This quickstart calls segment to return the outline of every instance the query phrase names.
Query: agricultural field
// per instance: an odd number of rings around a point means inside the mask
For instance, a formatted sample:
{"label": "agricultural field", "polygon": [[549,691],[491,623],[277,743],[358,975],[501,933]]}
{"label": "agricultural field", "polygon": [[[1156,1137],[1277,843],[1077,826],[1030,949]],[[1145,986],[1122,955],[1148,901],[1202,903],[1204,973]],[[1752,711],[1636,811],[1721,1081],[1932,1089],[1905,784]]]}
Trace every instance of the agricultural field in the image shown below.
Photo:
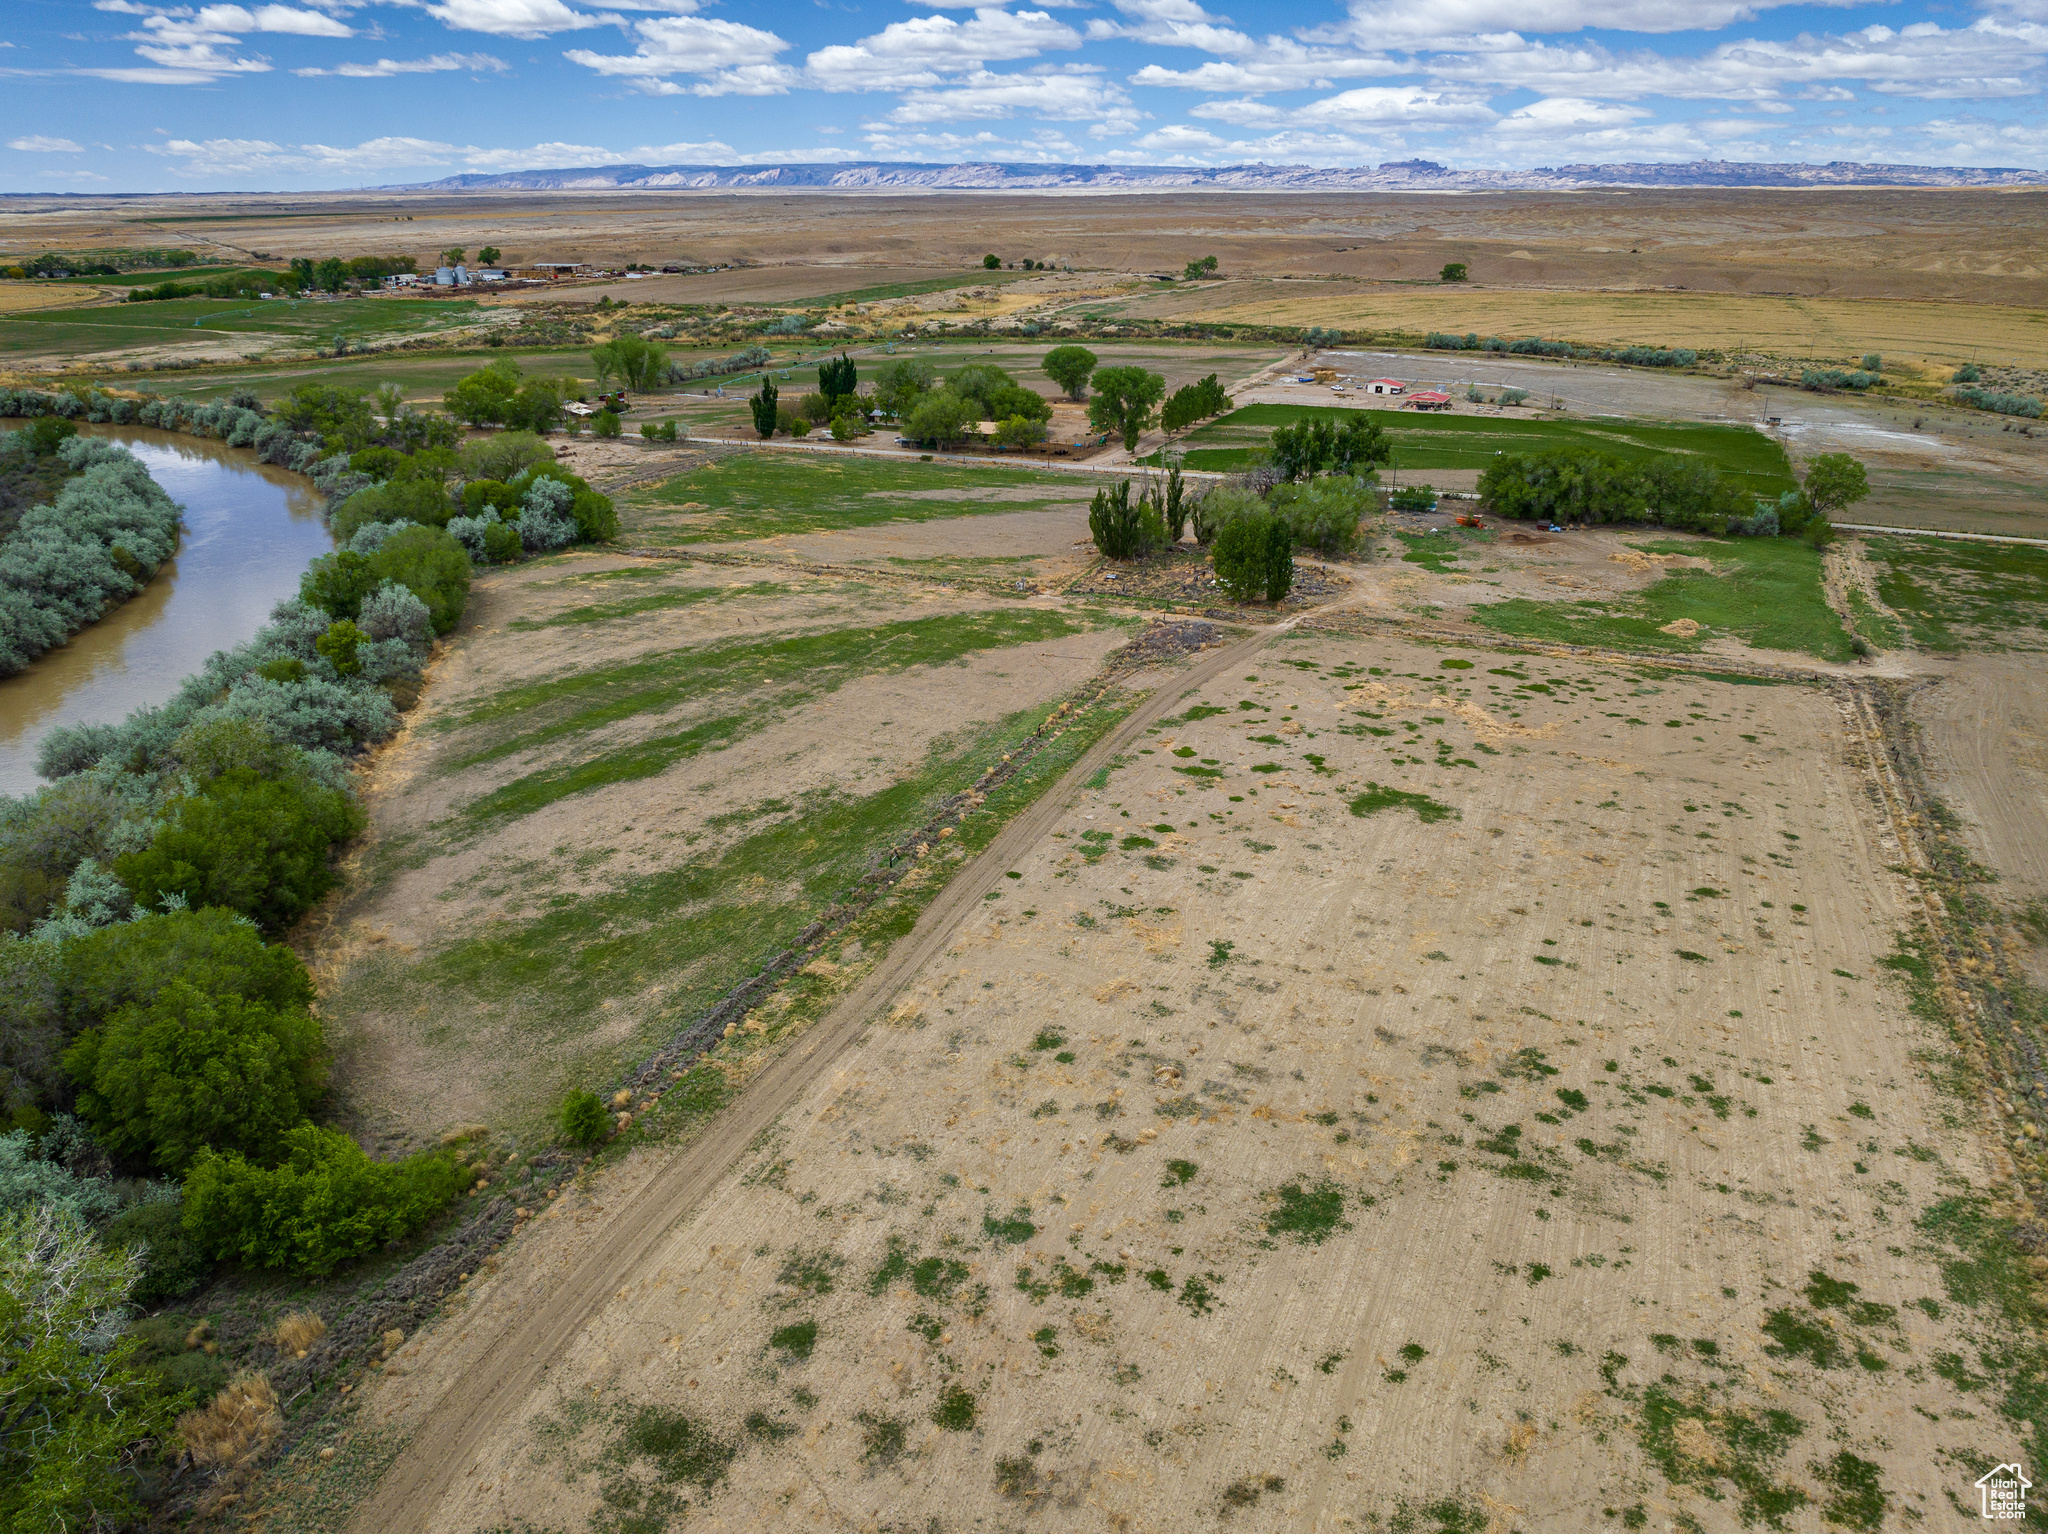
{"label": "agricultural field", "polygon": [[[1530,415],[1481,416],[1434,415],[1377,409],[1372,416],[1394,445],[1396,465],[1401,472],[1420,473],[1435,469],[1484,471],[1497,456],[1560,449],[1594,450],[1634,462],[1669,454],[1699,456],[1727,478],[1761,498],[1772,498],[1795,485],[1785,453],[1780,443],[1749,427],[1606,417],[1559,419]],[[1356,413],[1343,408],[1260,403],[1241,407],[1179,439],[1188,469],[1231,471],[1246,466],[1277,427],[1313,417],[1343,423]]]}
{"label": "agricultural field", "polygon": [[637,496],[649,545],[719,542],[946,520],[968,516],[1024,514],[1059,507],[1085,506],[1095,482],[1067,474],[1051,475],[1026,469],[985,468],[855,457],[821,462],[791,453],[745,452],[715,458]]}
{"label": "agricultural field", "polygon": [[[537,562],[478,583],[479,642],[445,668],[387,772],[401,783],[343,919],[351,957],[324,1007],[338,1038],[350,1108],[362,1129],[399,1143],[428,1132],[450,1111],[534,1133],[561,1091],[629,1068],[800,931],[929,816],[933,803],[972,787],[989,762],[1031,735],[1049,701],[1087,677],[1127,635],[1123,619],[925,589],[905,595],[852,580],[580,557]],[[1025,796],[1118,710],[1113,698],[1005,792]],[[847,942],[885,942],[919,906],[914,881]]]}
{"label": "agricultural field", "polygon": [[[579,553],[486,572],[403,735],[378,756],[349,889],[301,937],[319,975],[341,1120],[390,1154],[484,1123],[517,1213],[507,1245],[448,1284],[442,1318],[400,1342],[264,1485],[266,1528],[609,1534],[705,1515],[727,1526],[955,1524],[1267,1529],[1889,1528],[1946,1516],[1991,1453],[2036,1452],[2040,1297],[2015,1225],[2020,1168],[1982,1107],[2000,1057],[1955,1031],[1956,944],[2004,954],[1999,903],[1929,907],[1921,886],[1970,863],[2030,871],[2030,781],[1969,750],[1989,698],[2039,693],[2009,637],[2046,608],[2036,563],[1897,539],[1830,549],[1629,529],[1563,535],[1388,517],[1341,582],[1280,620],[1259,606],[1163,618],[1115,595],[1081,540],[1085,479],[1008,468],[681,449],[622,503],[625,553]],[[573,1178],[524,1181],[566,1089],[623,1081],[620,1134]],[[1896,797],[1923,749],[1949,772],[1956,813]],[[1914,732],[1896,701],[1965,700]],[[1859,662],[1832,593],[1881,653]]]}
{"label": "agricultural field", "polygon": [[[1882,1528],[1964,1497],[1987,1435],[2034,1450],[2024,1405],[2039,1378],[2024,1263],[2001,1238],[2000,1156],[1980,1139],[1968,1065],[1927,1017],[1931,968],[1885,824],[1869,819],[1853,724],[1824,688],[1350,635],[1332,624],[1253,641],[1060,803],[1043,837],[976,873],[980,909],[762,1135],[718,1140],[732,1165],[631,1267],[608,1269],[590,1320],[540,1384],[517,1393],[422,1529],[585,1529],[701,1511],[735,1524],[1016,1522],[1035,1504],[1143,1527],[1329,1528],[1580,1529],[1610,1506],[1620,1526]],[[530,1305],[525,1270],[566,1273],[630,1204],[663,1204],[663,1153],[653,1150],[539,1220],[507,1272],[469,1285],[455,1325],[408,1343],[324,1485],[353,1488],[442,1395],[500,1391],[498,1339]],[[635,1119],[646,1145],[688,1130],[761,1064],[798,1000],[759,1007],[706,1072]]]}
{"label": "agricultural field", "polygon": [[1903,363],[1945,369],[1966,361],[2033,367],[2048,340],[2048,304],[2022,305],[1690,292],[1580,291],[1512,286],[1512,268],[1501,270],[1502,282],[1449,290],[1434,284],[1395,286],[1352,281],[1258,279],[1187,290],[1164,287],[1127,298],[1088,302],[1081,310],[1095,317],[1329,327],[1419,335],[1432,331],[1562,339],[1588,345],[1684,347],[1786,359],[1851,359],[1871,351]]}
{"label": "agricultural field", "polygon": [[2048,650],[2048,548],[1893,538],[1868,539],[1868,558],[1878,570],[1877,595],[1905,623],[1915,644],[1931,652]]}
{"label": "agricultural field", "polygon": [[0,313],[0,359],[72,359],[149,347],[188,347],[198,342],[227,346],[330,343],[337,336],[351,342],[434,332],[477,322],[481,316],[473,300],[395,299],[238,301],[195,298],[131,304],[125,303],[20,314]]}

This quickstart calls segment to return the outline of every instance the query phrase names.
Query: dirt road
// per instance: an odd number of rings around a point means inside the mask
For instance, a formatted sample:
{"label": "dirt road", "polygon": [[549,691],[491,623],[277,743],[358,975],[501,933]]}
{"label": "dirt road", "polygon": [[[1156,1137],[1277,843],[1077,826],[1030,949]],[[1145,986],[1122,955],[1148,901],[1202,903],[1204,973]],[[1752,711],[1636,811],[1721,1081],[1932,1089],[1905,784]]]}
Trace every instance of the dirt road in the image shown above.
{"label": "dirt road", "polygon": [[1047,835],[1074,786],[1087,780],[1167,712],[1176,698],[1233,668],[1267,644],[1274,631],[1263,630],[1210,655],[1148,699],[954,877],[913,928],[856,990],[764,1072],[704,1138],[660,1167],[538,1304],[507,1306],[494,1316],[501,1329],[485,1341],[463,1331],[476,1357],[408,1427],[411,1442],[348,1526],[360,1534],[424,1528],[449,1488],[529,1397],[548,1367],[613,1296],[620,1277],[636,1273],[677,1221],[717,1185],[733,1163],[866,1028],[904,985],[947,946],[964,920],[976,910],[990,878]]}

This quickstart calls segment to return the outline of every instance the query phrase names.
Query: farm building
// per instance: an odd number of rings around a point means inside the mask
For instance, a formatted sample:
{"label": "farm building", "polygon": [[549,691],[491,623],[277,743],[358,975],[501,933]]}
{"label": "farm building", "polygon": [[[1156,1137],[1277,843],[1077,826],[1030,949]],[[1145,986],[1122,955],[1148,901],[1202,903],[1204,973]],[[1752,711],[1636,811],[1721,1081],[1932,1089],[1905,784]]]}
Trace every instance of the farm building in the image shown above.
{"label": "farm building", "polygon": [[1437,391],[1421,391],[1407,398],[1406,404],[1418,410],[1448,410],[1452,402],[1448,394]]}
{"label": "farm building", "polygon": [[1377,395],[1401,395],[1405,393],[1405,385],[1397,380],[1382,378],[1373,380],[1364,386],[1365,392]]}

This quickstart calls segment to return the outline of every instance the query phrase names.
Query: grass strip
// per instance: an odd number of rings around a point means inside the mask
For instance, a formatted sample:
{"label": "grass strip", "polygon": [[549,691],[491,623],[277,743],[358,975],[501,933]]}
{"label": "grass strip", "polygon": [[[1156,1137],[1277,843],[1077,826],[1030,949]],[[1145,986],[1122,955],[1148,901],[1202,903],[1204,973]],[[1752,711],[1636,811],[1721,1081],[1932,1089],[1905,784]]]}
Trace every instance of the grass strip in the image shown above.
{"label": "grass strip", "polygon": [[[1846,661],[1854,653],[1839,617],[1824,600],[1820,554],[1803,544],[1786,538],[1732,540],[1667,540],[1639,545],[1647,552],[1704,556],[1714,564],[1711,572],[1675,571],[1632,598],[1559,603],[1517,598],[1474,608],[1472,620],[1492,630],[1522,638],[1627,649],[1695,653],[1714,637],[1729,635],[1757,648],[1800,652],[1831,661]],[[1697,633],[1666,633],[1664,628],[1684,618],[1701,625]]]}
{"label": "grass strip", "polygon": [[[704,601],[732,597],[778,595],[791,589],[785,585],[772,582],[760,582],[736,587],[693,587],[654,593],[614,602],[580,606],[544,619],[515,621],[507,626],[513,631],[531,631],[627,618],[651,612],[691,606]],[[644,572],[632,571],[621,574],[639,574]]]}
{"label": "grass strip", "polygon": [[[706,538],[753,538],[898,522],[918,522],[963,516],[1039,510],[1084,500],[1094,486],[1023,469],[973,467],[853,458],[829,464],[804,456],[749,451],[719,459],[640,494],[636,499],[644,507],[684,507],[709,516],[689,531]],[[992,494],[1023,488],[1040,489],[1040,497],[1011,498]]]}
{"label": "grass strip", "polygon": [[517,731],[487,743],[450,764],[457,769],[500,758],[721,691],[742,690],[776,680],[797,678],[807,694],[833,690],[853,676],[958,660],[977,651],[1066,637],[1101,625],[1044,610],[1003,609],[934,616],[880,625],[681,649],[503,690],[443,727],[461,730],[515,722]]}

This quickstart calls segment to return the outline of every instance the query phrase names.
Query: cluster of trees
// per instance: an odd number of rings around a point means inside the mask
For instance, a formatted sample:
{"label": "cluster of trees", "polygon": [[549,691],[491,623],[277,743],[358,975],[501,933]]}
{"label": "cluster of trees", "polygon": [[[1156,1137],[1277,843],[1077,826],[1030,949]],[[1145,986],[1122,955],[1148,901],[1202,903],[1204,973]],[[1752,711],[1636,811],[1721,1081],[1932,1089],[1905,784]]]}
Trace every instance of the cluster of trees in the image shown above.
{"label": "cluster of trees", "polygon": [[1171,433],[1227,411],[1231,405],[1231,400],[1213,372],[1197,382],[1178,389],[1166,400],[1160,415],[1160,424],[1165,431]]}
{"label": "cluster of trees", "polygon": [[[424,550],[419,533],[443,534],[470,563],[503,563],[527,552],[545,552],[576,542],[606,542],[617,536],[618,522],[614,503],[556,460],[552,450],[534,433],[506,432],[464,444],[459,451],[436,447],[409,454],[390,448],[371,448],[351,454],[329,520],[341,548],[316,562],[307,579],[340,580],[348,590],[360,590],[368,572],[383,570],[401,551]],[[422,589],[440,633],[452,628],[462,609],[451,584],[436,581],[432,595]]]}
{"label": "cluster of trees", "polygon": [[[346,1135],[314,1124],[326,1084],[327,1052],[304,966],[276,938],[332,886],[334,853],[364,825],[347,779],[346,757],[396,728],[398,707],[415,691],[432,636],[459,620],[470,576],[465,523],[488,545],[546,547],[611,526],[611,504],[558,465],[539,438],[506,433],[464,447],[402,448],[373,440],[325,456],[315,431],[358,440],[368,432],[360,395],[340,390],[297,397],[305,435],[241,402],[156,413],[238,434],[253,420],[316,455],[311,471],[351,530],[345,547],[317,561],[249,643],[214,655],[167,700],[116,723],[62,727],[45,738],[37,764],[48,785],[0,807],[0,1359],[0,1523],[21,1528],[101,1526],[133,1510],[134,1478],[117,1473],[122,1449],[164,1426],[193,1397],[143,1369],[124,1307],[190,1292],[214,1261],[239,1260],[315,1276],[416,1230],[468,1186],[472,1172],[448,1149],[377,1163]],[[87,459],[73,484],[92,478],[107,444],[63,443],[61,425],[87,407],[78,395],[29,395],[55,449]],[[378,495],[414,497],[406,506],[443,523],[373,517]]]}
{"label": "cluster of trees", "polygon": [[545,434],[564,421],[564,402],[579,395],[582,387],[577,380],[524,375],[516,359],[500,358],[461,379],[443,395],[443,404],[449,415],[472,426],[499,426],[521,432]]}
{"label": "cluster of trees", "polygon": [[417,272],[417,260],[411,256],[371,255],[344,259],[331,256],[326,258],[296,257],[289,260],[286,281],[293,290],[336,293],[351,285],[360,286],[380,282],[387,276]]}
{"label": "cluster of trees", "polygon": [[233,272],[201,281],[185,282],[169,279],[152,287],[131,289],[126,296],[125,302],[147,302],[199,297],[222,299],[248,299],[284,290],[287,285],[287,278],[280,273],[256,270]]}
{"label": "cluster of trees", "polygon": [[1269,468],[1197,496],[1189,494],[1176,465],[1162,482],[1149,483],[1133,503],[1128,480],[1098,491],[1091,505],[1089,528],[1098,551],[1109,558],[1138,558],[1180,544],[1184,528],[1191,529],[1198,545],[1210,548],[1216,581],[1237,601],[1281,601],[1292,588],[1295,550],[1304,548],[1333,559],[1355,556],[1364,544],[1363,521],[1378,510],[1377,477],[1372,465],[1386,457],[1384,441],[1313,421],[1307,430],[1284,428],[1287,443],[1274,454],[1289,458],[1294,475],[1283,480]]}
{"label": "cluster of trees", "polygon": [[1215,274],[1219,266],[1218,258],[1212,255],[1190,260],[1185,265],[1182,276],[1182,281],[1195,281]]}
{"label": "cluster of trees", "polygon": [[1819,548],[1833,537],[1832,518],[1870,493],[1863,465],[1847,454],[1822,454],[1809,465],[1803,486],[1766,504],[1722,479],[1711,466],[1675,456],[1661,456],[1639,464],[1589,450],[1563,449],[1502,457],[1481,476],[1478,487],[1481,501],[1498,516],[1560,524],[1642,523],[1660,525],[1717,536],[1796,536]]}
{"label": "cluster of trees", "polygon": [[69,420],[49,415],[7,438],[6,457],[58,458],[70,472],[50,502],[27,509],[0,543],[0,676],[12,674],[140,591],[176,547],[181,511],[126,448],[101,439],[77,437]]}
{"label": "cluster of trees", "polygon": [[1279,480],[1293,482],[1329,474],[1352,476],[1368,473],[1391,458],[1391,444],[1380,426],[1367,411],[1347,412],[1341,424],[1331,416],[1313,417],[1274,429],[1268,452],[1271,465]]}
{"label": "cluster of trees", "polygon": [[601,390],[609,379],[616,378],[624,388],[639,392],[646,392],[667,381],[670,373],[670,359],[664,347],[636,333],[625,332],[593,349],[592,357],[597,373],[597,383]]}

